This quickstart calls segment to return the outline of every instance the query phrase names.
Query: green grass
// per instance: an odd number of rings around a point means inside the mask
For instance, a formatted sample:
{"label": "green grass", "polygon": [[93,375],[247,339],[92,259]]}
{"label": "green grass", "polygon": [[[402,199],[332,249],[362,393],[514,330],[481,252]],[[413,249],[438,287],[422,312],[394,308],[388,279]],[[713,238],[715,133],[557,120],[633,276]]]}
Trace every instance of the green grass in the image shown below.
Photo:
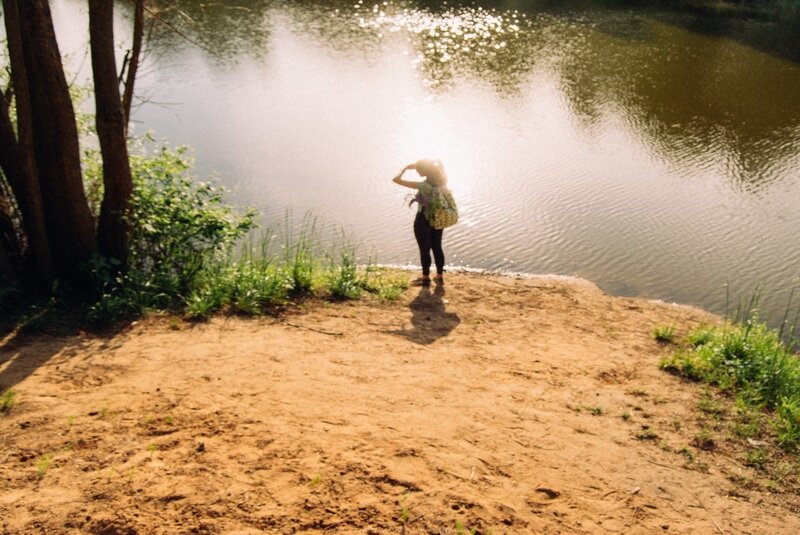
{"label": "green grass", "polygon": [[350,300],[360,298],[364,289],[364,284],[358,269],[355,252],[352,248],[345,248],[340,253],[338,262],[331,262],[331,266],[327,278],[327,287],[332,298],[339,300]]}
{"label": "green grass", "polygon": [[12,409],[16,402],[16,398],[17,394],[14,390],[8,389],[0,396],[0,413],[6,414]]}
{"label": "green grass", "polygon": [[398,299],[408,288],[407,277],[394,271],[369,265],[359,265],[357,247],[350,243],[340,234],[327,250],[322,246],[316,221],[306,216],[299,231],[291,231],[291,223],[287,221],[285,228],[263,233],[259,239],[247,242],[234,254],[218,258],[199,275],[196,286],[185,301],[185,315],[191,319],[202,319],[216,313],[229,313],[252,315],[271,313],[291,303],[309,297],[328,297],[334,300],[349,300],[361,298],[365,293],[387,300]]}
{"label": "green grass", "polygon": [[38,459],[36,463],[36,475],[38,479],[42,479],[48,470],[50,466],[52,459],[52,454],[45,454]]}
{"label": "green grass", "polygon": [[676,328],[673,326],[657,326],[653,328],[652,333],[653,338],[658,342],[663,343],[675,343],[676,339]]}
{"label": "green grass", "polygon": [[[712,385],[728,395],[735,397],[740,407],[770,411],[778,442],[786,449],[797,449],[800,444],[800,360],[792,349],[792,341],[785,341],[784,330],[771,329],[764,323],[758,321],[754,314],[749,319],[738,323],[729,323],[716,327],[703,327],[690,332],[686,338],[686,345],[662,360],[661,367],[665,370],[698,381]],[[701,400],[699,408],[704,413],[719,417],[721,408],[707,397]]]}

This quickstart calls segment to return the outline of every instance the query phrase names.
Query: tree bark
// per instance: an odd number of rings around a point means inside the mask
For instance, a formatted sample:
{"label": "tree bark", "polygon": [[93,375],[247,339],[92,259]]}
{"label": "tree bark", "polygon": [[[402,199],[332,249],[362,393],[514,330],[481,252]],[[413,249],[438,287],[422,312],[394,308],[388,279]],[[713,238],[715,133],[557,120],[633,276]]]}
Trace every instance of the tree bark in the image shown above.
{"label": "tree bark", "polygon": [[102,202],[98,233],[100,252],[105,256],[115,258],[124,264],[127,260],[129,239],[129,226],[126,221],[126,215],[132,190],[132,180],[127,149],[125,116],[120,97],[114,51],[113,20],[113,2],[108,0],[89,0],[90,41],[95,89],[97,131],[100,142],[103,161],[104,198]]}
{"label": "tree bark", "polygon": [[31,100],[31,110],[35,159],[38,164],[39,177],[50,248],[54,257],[57,274],[76,280],[81,280],[80,268],[97,249],[94,224],[83,187],[77,129],[74,110],[63,69],[47,0],[17,0],[22,32],[23,50]]}
{"label": "tree bark", "polygon": [[55,272],[46,226],[43,203],[34,156],[31,109],[30,105],[28,77],[24,59],[21,29],[18,10],[15,0],[2,0],[12,78],[13,94],[16,102],[17,130],[16,138],[5,99],[0,104],[0,166],[5,174],[19,208],[27,241],[27,255],[31,269],[24,278],[33,284],[42,283],[41,286],[48,286]]}

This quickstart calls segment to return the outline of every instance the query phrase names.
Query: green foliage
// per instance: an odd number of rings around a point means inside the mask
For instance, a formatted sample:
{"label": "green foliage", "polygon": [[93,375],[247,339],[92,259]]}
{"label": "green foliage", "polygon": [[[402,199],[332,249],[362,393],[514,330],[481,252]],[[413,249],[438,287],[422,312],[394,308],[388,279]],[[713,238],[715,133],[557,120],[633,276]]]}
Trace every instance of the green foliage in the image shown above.
{"label": "green foliage", "polygon": [[[255,224],[256,211],[238,213],[224,201],[225,189],[200,181],[190,175],[191,160],[187,157],[185,148],[172,149],[162,147],[150,155],[143,151],[130,157],[134,187],[128,219],[131,226],[131,243],[128,261],[130,271],[117,278],[113,259],[96,258],[91,266],[99,285],[100,299],[91,312],[94,319],[112,320],[127,315],[136,315],[149,308],[167,308],[180,305],[197,287],[204,270],[221,257],[229,256],[233,247]],[[98,183],[100,170],[96,164],[86,163],[85,171],[89,185]],[[97,203],[99,194],[92,199]]]}
{"label": "green foliage", "polygon": [[676,330],[674,326],[655,326],[652,332],[652,335],[655,340],[659,342],[666,343],[673,343],[675,340]]}
{"label": "green foliage", "polygon": [[4,414],[9,412],[16,402],[16,398],[17,394],[14,390],[9,389],[4,392],[0,397],[0,413]]}
{"label": "green foliage", "polygon": [[363,282],[358,272],[355,253],[353,249],[346,247],[341,251],[339,262],[332,262],[327,282],[330,295],[335,299],[347,300],[360,298],[363,290]]}
{"label": "green foliage", "polygon": [[39,458],[36,462],[36,474],[37,478],[42,479],[48,470],[50,466],[52,459],[52,454],[46,454]]}
{"label": "green foliage", "polygon": [[777,408],[777,418],[775,424],[778,440],[781,445],[788,449],[796,449],[800,444],[800,398],[782,398]]}
{"label": "green foliage", "polygon": [[754,315],[744,323],[731,323],[718,327],[703,327],[688,334],[689,347],[680,349],[670,356],[662,360],[661,367],[694,380],[706,382],[736,396],[741,409],[745,407],[764,408],[775,411],[775,425],[781,445],[787,448],[794,448],[800,445],[800,360],[792,351],[792,346],[781,339],[781,332],[769,328]]}
{"label": "green foliage", "polygon": [[204,272],[198,284],[198,288],[189,295],[186,304],[186,315],[191,318],[204,318],[216,311],[223,310],[250,315],[262,314],[266,308],[285,303],[292,288],[291,278],[285,270],[273,264],[267,259],[252,259],[228,264],[219,263]]}
{"label": "green foliage", "polygon": [[[338,232],[328,252],[323,252],[316,220],[307,214],[297,227],[287,213],[284,229],[265,232],[255,241],[252,233],[256,212],[239,213],[225,202],[223,189],[198,181],[189,174],[191,163],[184,150],[162,147],[154,151],[137,150],[131,158],[134,189],[129,218],[132,230],[129,271],[119,276],[120,261],[97,256],[89,263],[101,297],[91,310],[90,319],[110,321],[139,315],[149,309],[168,309],[185,312],[186,316],[197,319],[219,312],[253,315],[271,311],[295,298],[323,293],[335,299],[356,299],[366,291],[385,299],[397,299],[407,288],[407,277],[373,268],[361,269],[357,262],[357,249]],[[98,153],[87,152],[84,170],[91,204],[97,212],[102,196],[102,170]]]}
{"label": "green foliage", "polygon": [[316,243],[317,237],[317,228],[316,221],[308,213],[304,217],[297,239],[293,238],[292,226],[289,213],[287,211],[284,230],[285,239],[283,244],[284,258],[284,263],[288,268],[288,272],[291,278],[292,288],[295,293],[309,293],[313,291],[319,269],[319,264],[315,252],[318,248]]}
{"label": "green foliage", "polygon": [[366,291],[377,296],[382,299],[389,301],[399,298],[408,288],[408,280],[406,276],[380,267],[372,266],[368,266],[365,271],[364,276],[361,282]]}
{"label": "green foliage", "polygon": [[142,275],[149,284],[174,295],[182,295],[191,289],[199,272],[216,254],[228,250],[254,226],[255,211],[238,214],[224,201],[225,190],[206,182],[198,181],[187,173],[192,163],[186,156],[186,148],[173,150],[163,147],[153,157],[133,156],[131,162],[134,184],[131,221],[132,231],[130,259],[131,271]]}

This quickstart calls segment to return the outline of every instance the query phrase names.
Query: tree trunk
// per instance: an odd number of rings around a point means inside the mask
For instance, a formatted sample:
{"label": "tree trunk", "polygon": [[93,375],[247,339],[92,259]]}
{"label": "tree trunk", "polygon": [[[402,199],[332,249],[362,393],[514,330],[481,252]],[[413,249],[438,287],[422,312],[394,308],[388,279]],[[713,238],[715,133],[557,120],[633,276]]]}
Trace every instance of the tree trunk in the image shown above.
{"label": "tree trunk", "polygon": [[91,54],[95,89],[97,131],[100,142],[103,161],[104,198],[102,202],[98,233],[98,240],[101,252],[104,256],[115,258],[124,264],[128,259],[129,227],[125,218],[132,190],[132,181],[127,149],[125,117],[120,97],[114,51],[113,22],[113,0],[89,0]]}
{"label": "tree trunk", "polygon": [[23,229],[27,239],[27,256],[32,269],[24,276],[27,281],[49,287],[49,283],[53,278],[55,273],[46,227],[42,197],[34,158],[32,124],[27,71],[25,67],[21,30],[18,10],[15,0],[3,0],[3,6],[14,96],[16,103],[17,129],[16,138],[5,100],[0,103],[0,164],[10,185],[20,211],[23,223]]}
{"label": "tree trunk", "polygon": [[128,63],[124,87],[123,102],[123,111],[127,135],[127,128],[129,124],[134,90],[134,85],[140,58],[144,32],[144,8],[145,0],[135,0],[134,13],[133,41]]}
{"label": "tree trunk", "polygon": [[22,31],[24,57],[31,99],[31,110],[35,159],[38,164],[39,177],[49,242],[55,261],[57,274],[76,280],[81,279],[80,267],[97,250],[94,223],[83,187],[77,129],[73,105],[70,96],[53,27],[48,0],[17,0]]}

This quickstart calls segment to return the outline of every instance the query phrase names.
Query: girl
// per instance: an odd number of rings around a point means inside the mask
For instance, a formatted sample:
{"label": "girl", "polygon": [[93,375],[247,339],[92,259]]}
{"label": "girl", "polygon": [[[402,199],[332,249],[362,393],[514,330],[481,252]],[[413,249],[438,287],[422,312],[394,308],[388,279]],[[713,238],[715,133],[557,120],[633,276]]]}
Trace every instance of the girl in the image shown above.
{"label": "girl", "polygon": [[[441,161],[423,159],[408,165],[394,178],[393,182],[402,186],[418,190],[417,196],[411,202],[418,201],[418,210],[414,222],[414,233],[419,249],[422,268],[422,277],[414,281],[414,285],[430,286],[431,250],[436,266],[436,283],[442,286],[445,259],[442,247],[443,229],[434,229],[430,224],[423,213],[423,209],[430,198],[434,188],[446,188],[447,178]],[[409,170],[414,170],[421,176],[425,178],[423,182],[403,180],[402,175]]]}

